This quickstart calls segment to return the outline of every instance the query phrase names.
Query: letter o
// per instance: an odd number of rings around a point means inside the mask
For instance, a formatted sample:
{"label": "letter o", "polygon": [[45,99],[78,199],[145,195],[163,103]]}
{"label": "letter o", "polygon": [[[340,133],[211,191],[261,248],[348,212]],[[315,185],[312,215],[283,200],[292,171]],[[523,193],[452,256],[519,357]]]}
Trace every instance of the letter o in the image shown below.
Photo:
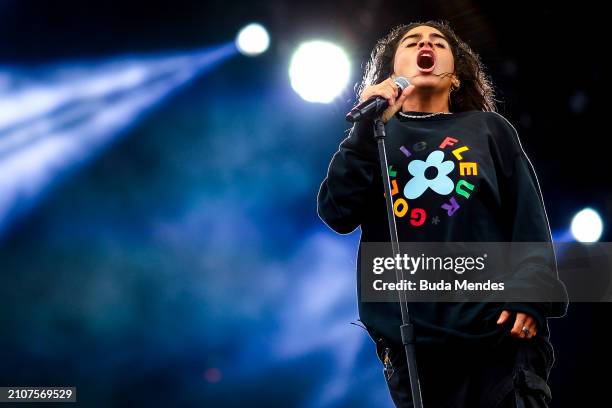
{"label": "letter o", "polygon": [[[402,217],[407,213],[408,209],[408,205],[407,201],[403,198],[398,198],[394,203],[394,212],[398,217]],[[402,206],[401,210],[397,209],[400,205]]]}

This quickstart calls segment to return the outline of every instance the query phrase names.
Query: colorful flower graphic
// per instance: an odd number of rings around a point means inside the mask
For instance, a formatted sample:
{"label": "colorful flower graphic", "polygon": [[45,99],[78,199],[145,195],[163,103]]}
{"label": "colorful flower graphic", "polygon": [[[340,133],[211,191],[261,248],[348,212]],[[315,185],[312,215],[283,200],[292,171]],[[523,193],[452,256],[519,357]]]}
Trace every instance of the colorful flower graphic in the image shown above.
{"label": "colorful flower graphic", "polygon": [[[428,155],[426,161],[418,160],[412,160],[408,166],[408,171],[414,177],[405,185],[404,194],[407,199],[415,199],[419,197],[426,191],[428,187],[440,195],[447,195],[453,191],[454,187],[454,182],[447,176],[455,167],[454,162],[449,160],[444,161],[444,153],[439,150],[435,150]],[[434,178],[427,178],[426,171],[433,166],[437,171]]]}

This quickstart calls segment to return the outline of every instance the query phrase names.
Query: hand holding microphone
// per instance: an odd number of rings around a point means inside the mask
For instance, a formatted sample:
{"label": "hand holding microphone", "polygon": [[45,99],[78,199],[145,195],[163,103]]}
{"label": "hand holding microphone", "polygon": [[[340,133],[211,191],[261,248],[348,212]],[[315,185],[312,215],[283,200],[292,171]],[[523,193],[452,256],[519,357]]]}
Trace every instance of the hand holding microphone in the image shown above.
{"label": "hand holding microphone", "polygon": [[365,88],[360,97],[360,103],[351,110],[346,116],[347,121],[356,122],[366,118],[373,118],[380,114],[384,124],[396,113],[400,110],[403,103],[408,96],[412,93],[415,88],[405,77],[391,77],[380,83]]}

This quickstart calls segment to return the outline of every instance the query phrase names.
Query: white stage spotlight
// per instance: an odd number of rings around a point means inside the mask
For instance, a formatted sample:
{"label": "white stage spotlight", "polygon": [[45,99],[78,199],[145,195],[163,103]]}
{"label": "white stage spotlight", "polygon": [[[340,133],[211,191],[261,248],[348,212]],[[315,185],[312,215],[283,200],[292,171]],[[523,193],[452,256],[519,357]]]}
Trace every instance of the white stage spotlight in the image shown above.
{"label": "white stage spotlight", "polygon": [[270,40],[267,30],[261,25],[257,23],[251,23],[240,30],[236,38],[236,46],[240,53],[249,56],[253,56],[258,55],[266,51],[268,48]]}
{"label": "white stage spotlight", "polygon": [[348,83],[350,74],[350,61],[343,49],[329,42],[319,40],[315,40],[301,44],[291,58],[289,73],[292,87],[302,98],[309,102],[328,103],[341,93]]}
{"label": "white stage spotlight", "polygon": [[603,223],[599,213],[590,208],[585,208],[577,213],[573,218],[571,224],[571,232],[575,239],[580,242],[593,242],[598,241],[602,233],[603,227]]}

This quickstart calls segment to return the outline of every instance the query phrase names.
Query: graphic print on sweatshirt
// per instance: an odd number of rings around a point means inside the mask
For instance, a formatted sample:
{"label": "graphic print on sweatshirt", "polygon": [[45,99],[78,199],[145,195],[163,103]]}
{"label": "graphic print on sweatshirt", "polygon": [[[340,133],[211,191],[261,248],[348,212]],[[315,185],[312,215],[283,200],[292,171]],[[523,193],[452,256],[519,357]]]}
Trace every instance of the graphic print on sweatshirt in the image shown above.
{"label": "graphic print on sweatshirt", "polygon": [[470,147],[455,137],[446,136],[439,145],[430,146],[426,141],[420,141],[411,146],[403,145],[399,147],[401,162],[389,166],[389,173],[394,212],[397,220],[404,222],[411,227],[418,228],[428,224],[435,226],[443,222],[446,217],[452,217],[456,214],[475,192],[476,180],[478,173],[478,163],[470,158]]}

